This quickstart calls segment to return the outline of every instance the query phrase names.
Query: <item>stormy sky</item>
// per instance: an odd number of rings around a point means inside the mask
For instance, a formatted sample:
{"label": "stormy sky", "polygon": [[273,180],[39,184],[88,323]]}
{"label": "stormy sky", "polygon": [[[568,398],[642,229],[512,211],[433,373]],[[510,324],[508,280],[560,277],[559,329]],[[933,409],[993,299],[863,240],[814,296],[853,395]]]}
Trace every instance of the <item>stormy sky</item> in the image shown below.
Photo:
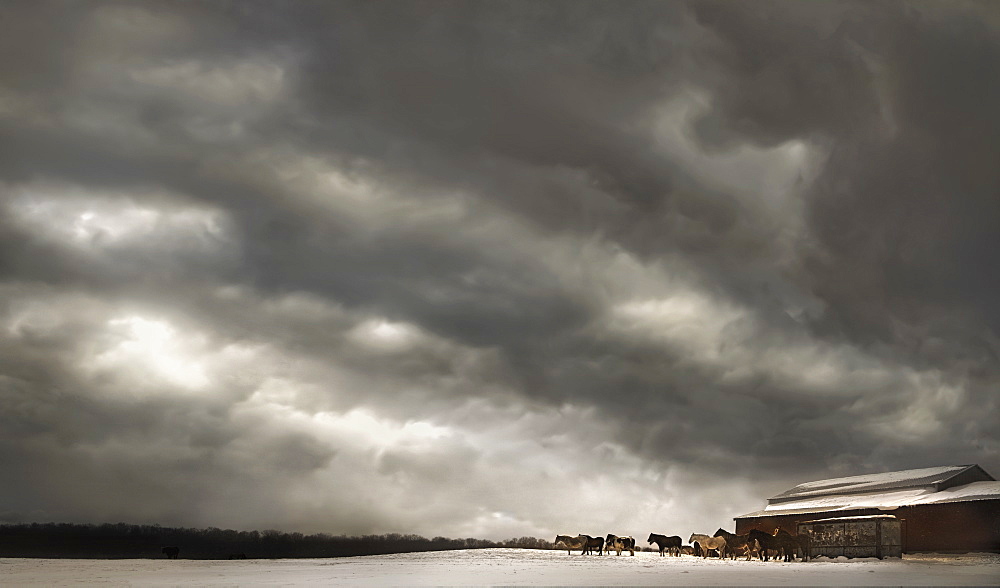
{"label": "stormy sky", "polygon": [[7,0],[0,9],[0,521],[125,522],[353,534],[395,532],[498,539],[530,536],[709,532],[801,481],[888,470],[975,463],[1000,476],[1000,9],[992,2],[128,2]]}

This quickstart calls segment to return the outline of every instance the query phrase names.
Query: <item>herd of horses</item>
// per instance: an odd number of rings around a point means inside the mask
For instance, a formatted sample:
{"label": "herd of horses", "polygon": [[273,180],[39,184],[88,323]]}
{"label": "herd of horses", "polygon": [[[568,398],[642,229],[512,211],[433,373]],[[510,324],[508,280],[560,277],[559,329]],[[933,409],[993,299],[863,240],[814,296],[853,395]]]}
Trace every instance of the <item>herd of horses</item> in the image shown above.
{"label": "herd of horses", "polygon": [[595,549],[599,555],[615,550],[619,556],[624,551],[629,551],[634,557],[635,549],[635,539],[630,536],[617,536],[609,533],[606,537],[593,537],[581,534],[576,536],[558,535],[553,544],[562,543],[570,554],[573,549],[580,549],[582,554],[593,554]]}
{"label": "herd of horses", "polygon": [[[755,556],[764,562],[772,558],[789,562],[800,556],[803,562],[811,558],[811,548],[809,538],[804,535],[793,535],[781,529],[777,529],[771,534],[755,529],[743,535],[737,535],[720,528],[711,536],[704,534],[692,534],[689,539],[690,545],[682,545],[681,537],[651,533],[647,539],[649,545],[657,544],[659,555],[681,556],[685,552],[705,558],[714,552],[719,559],[744,556],[748,562]],[[576,536],[559,535],[555,538],[554,545],[562,544],[569,554],[576,549],[581,550],[581,555],[592,554],[602,555],[615,551],[620,556],[624,550],[635,556],[635,539],[630,536],[618,536],[610,533],[605,537],[597,537],[581,534]],[[169,559],[177,559],[180,549],[175,546],[162,547],[161,551]],[[230,554],[229,559],[247,559],[244,553]]]}
{"label": "herd of horses", "polygon": [[[694,533],[690,537],[687,545],[682,545],[681,537],[651,533],[647,540],[649,545],[657,544],[660,556],[680,556],[684,553],[706,558],[714,553],[719,559],[745,557],[748,562],[755,557],[762,561],[773,560],[791,562],[797,557],[806,562],[811,558],[811,546],[809,538],[804,535],[794,535],[778,528],[771,534],[754,529],[743,535],[734,534],[720,528],[712,535]],[[626,549],[634,556],[635,540],[631,537],[621,537],[611,534],[604,538],[580,534],[576,536],[557,535],[554,545],[563,544],[568,554],[577,549],[581,550],[581,555],[592,554],[602,555],[614,550],[619,555]]]}

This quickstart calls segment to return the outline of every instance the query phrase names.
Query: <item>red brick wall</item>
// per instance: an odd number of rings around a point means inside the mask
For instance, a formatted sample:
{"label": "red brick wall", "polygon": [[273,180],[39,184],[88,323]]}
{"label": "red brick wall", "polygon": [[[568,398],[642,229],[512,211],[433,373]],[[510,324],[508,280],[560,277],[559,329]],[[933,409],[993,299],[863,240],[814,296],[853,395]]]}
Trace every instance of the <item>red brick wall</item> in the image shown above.
{"label": "red brick wall", "polygon": [[902,507],[891,511],[880,511],[876,509],[862,509],[846,511],[736,519],[736,534],[744,534],[753,528],[772,534],[775,528],[781,528],[791,533],[796,533],[798,522],[825,518],[879,514],[891,514],[903,520],[903,548],[905,552],[936,551],[940,552],[951,551],[962,552],[979,551],[1000,552],[1000,500],[988,500]]}
{"label": "red brick wall", "polygon": [[989,500],[902,507],[891,513],[904,520],[905,548],[909,552],[924,551],[985,551],[996,552],[1000,551],[1000,500]]}

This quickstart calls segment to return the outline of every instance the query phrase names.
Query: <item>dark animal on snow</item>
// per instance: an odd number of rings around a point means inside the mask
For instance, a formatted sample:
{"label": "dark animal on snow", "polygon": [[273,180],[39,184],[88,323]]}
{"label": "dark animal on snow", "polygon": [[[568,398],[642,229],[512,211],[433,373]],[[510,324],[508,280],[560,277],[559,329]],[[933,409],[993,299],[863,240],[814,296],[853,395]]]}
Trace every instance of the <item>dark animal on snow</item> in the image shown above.
{"label": "dark animal on snow", "polygon": [[809,561],[811,554],[811,540],[806,534],[794,535],[777,527],[774,533],[774,535],[782,549],[785,551],[785,561],[791,561],[788,556],[790,555],[793,560],[797,550],[797,552],[801,555],[802,561]]}
{"label": "dark animal on snow", "polygon": [[771,550],[775,553],[775,560],[782,559],[787,562],[794,560],[795,550],[798,544],[795,540],[784,536],[779,537],[759,530],[754,529],[747,533],[748,538],[758,540],[760,547],[760,560],[767,561],[770,557]]}
{"label": "dark animal on snow", "polygon": [[613,548],[620,557],[622,550],[629,550],[634,557],[635,549],[635,540],[632,536],[620,537],[612,534],[608,534],[605,540],[605,554],[609,553]]}
{"label": "dark animal on snow", "polygon": [[161,553],[165,554],[168,559],[177,559],[179,554],[179,548],[176,546],[166,546],[161,549]]}
{"label": "dark animal on snow", "polygon": [[751,553],[759,551],[759,543],[752,539],[749,539],[748,535],[736,535],[721,528],[716,531],[715,536],[725,538],[727,545],[727,552],[731,559],[735,559],[739,553],[745,554],[748,562],[751,558]]}
{"label": "dark animal on snow", "polygon": [[680,549],[682,554],[687,555],[698,555],[694,546],[688,545],[683,545]]}
{"label": "dark animal on snow", "polygon": [[679,536],[669,536],[651,533],[646,541],[650,544],[657,544],[660,556],[664,556],[665,549],[670,555],[680,556],[682,540]]}
{"label": "dark animal on snow", "polygon": [[230,560],[243,560],[247,559],[245,553],[240,552],[242,553],[238,553],[230,554],[229,557]]}
{"label": "dark animal on snow", "polygon": [[697,544],[700,548],[704,558],[708,558],[708,551],[715,550],[719,553],[719,560],[724,557],[726,550],[726,540],[722,537],[712,537],[702,534],[692,534],[688,541],[693,544]]}
{"label": "dark animal on snow", "polygon": [[582,535],[580,536],[586,538],[584,553],[588,553],[593,554],[596,547],[597,555],[603,555],[604,538],[600,537],[591,537],[588,535]]}

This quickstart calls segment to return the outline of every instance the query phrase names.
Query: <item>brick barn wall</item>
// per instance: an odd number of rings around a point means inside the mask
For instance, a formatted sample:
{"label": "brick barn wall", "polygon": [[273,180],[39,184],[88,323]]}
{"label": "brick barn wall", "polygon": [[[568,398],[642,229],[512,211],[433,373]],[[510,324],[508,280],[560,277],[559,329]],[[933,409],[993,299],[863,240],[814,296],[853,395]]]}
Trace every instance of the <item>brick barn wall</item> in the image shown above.
{"label": "brick barn wall", "polygon": [[902,507],[891,513],[904,520],[906,550],[911,552],[922,551],[985,551],[996,552],[1000,551],[1000,500],[975,501]]}
{"label": "brick barn wall", "polygon": [[944,552],[948,551],[961,552],[979,551],[1000,552],[1000,500],[985,500],[940,504],[908,506],[889,511],[870,509],[736,519],[736,534],[744,534],[754,528],[771,534],[776,527],[795,534],[798,522],[826,518],[883,514],[891,514],[903,520],[903,548],[905,552]]}

